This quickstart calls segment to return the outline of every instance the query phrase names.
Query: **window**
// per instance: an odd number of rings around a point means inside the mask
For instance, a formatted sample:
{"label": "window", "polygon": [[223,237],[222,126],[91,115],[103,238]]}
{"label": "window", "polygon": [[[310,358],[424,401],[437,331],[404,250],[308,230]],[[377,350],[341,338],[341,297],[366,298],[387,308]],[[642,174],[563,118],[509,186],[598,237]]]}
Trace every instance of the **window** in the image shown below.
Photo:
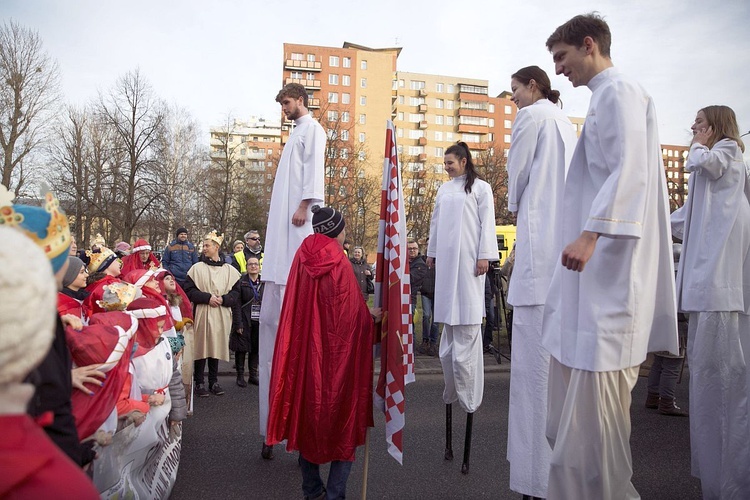
{"label": "window", "polygon": [[327,148],[326,153],[327,153],[327,157],[332,159],[336,158],[336,149],[334,148]]}
{"label": "window", "polygon": [[488,122],[490,128],[495,126],[495,122],[494,118],[490,118]]}
{"label": "window", "polygon": [[360,161],[364,161],[366,159],[366,155],[365,151],[359,151],[358,154],[358,158]]}
{"label": "window", "polygon": [[509,129],[513,128],[512,127],[512,124],[510,120],[504,120],[504,128]]}
{"label": "window", "polygon": [[399,95],[398,98],[398,102],[401,106],[402,105],[405,103],[405,96],[401,95]]}
{"label": "window", "polygon": [[360,114],[359,117],[359,123],[362,124],[366,124],[366,115],[364,114]]}
{"label": "window", "polygon": [[344,148],[342,148],[339,153],[341,154],[339,155],[341,159],[347,159],[348,157],[348,149]]}
{"label": "window", "polygon": [[338,103],[338,93],[334,92],[329,92],[328,95],[328,102],[331,103]]}
{"label": "window", "polygon": [[444,107],[444,100],[442,99],[436,99],[436,108],[439,109],[443,109]]}
{"label": "window", "polygon": [[446,109],[454,109],[454,101],[452,100],[447,100],[446,103]]}
{"label": "window", "polygon": [[504,112],[507,116],[508,115],[512,114],[512,110],[511,106],[507,105],[505,105],[504,108]]}
{"label": "window", "polygon": [[327,132],[327,137],[329,140],[333,140],[337,139],[337,134],[336,130],[332,129],[328,129]]}
{"label": "window", "polygon": [[350,68],[351,66],[351,58],[349,57],[344,57],[342,61],[342,67],[346,68]]}
{"label": "window", "polygon": [[367,103],[367,97],[365,96],[361,96],[360,99],[360,105],[365,106]]}
{"label": "window", "polygon": [[342,80],[342,85],[346,86],[350,86],[350,76],[348,75],[343,75]]}
{"label": "window", "polygon": [[339,75],[337,74],[329,74],[329,84],[332,85],[338,85],[339,81]]}
{"label": "window", "polygon": [[314,80],[315,78],[315,74],[311,72],[307,72],[306,75],[306,79],[310,80]]}
{"label": "window", "polygon": [[[349,130],[342,130],[341,133],[341,139],[344,141],[348,141],[349,139]],[[342,116],[342,121],[344,121],[343,118],[343,113]],[[348,121],[348,120],[349,119],[345,120]]]}
{"label": "window", "polygon": [[435,134],[435,141],[443,141],[443,132],[439,131],[436,131]]}
{"label": "window", "polygon": [[397,116],[397,120],[402,121],[404,121],[404,113],[402,112],[398,112]]}
{"label": "window", "polygon": [[443,125],[444,123],[444,116],[442,115],[435,115],[435,124],[438,125]]}
{"label": "window", "polygon": [[366,136],[364,132],[360,132],[359,135],[359,141],[360,143],[364,143],[366,138]]}
{"label": "window", "polygon": [[338,111],[328,111],[327,115],[328,119],[328,121],[338,121]]}
{"label": "window", "polygon": [[271,156],[273,154],[273,150],[271,149],[267,149],[267,155]]}
{"label": "window", "polygon": [[442,93],[444,89],[444,84],[442,83],[436,83],[436,92]]}
{"label": "window", "polygon": [[481,135],[477,134],[473,134],[465,133],[463,134],[462,135],[462,141],[468,143],[477,143],[481,142]]}
{"label": "window", "polygon": [[399,86],[400,88],[404,88],[405,86],[405,81],[403,79],[399,79]]}
{"label": "window", "polygon": [[423,104],[425,104],[425,98],[423,97],[410,97],[410,106],[417,106]]}
{"label": "window", "polygon": [[459,87],[459,91],[461,92],[488,95],[488,87],[463,84],[462,84]]}
{"label": "window", "polygon": [[462,101],[461,106],[466,109],[483,110],[487,110],[488,106],[489,105],[485,102],[473,101]]}
{"label": "window", "polygon": [[292,71],[290,76],[291,76],[292,79],[302,79],[302,72],[300,71]]}
{"label": "window", "polygon": [[[488,142],[493,142],[494,140],[494,133],[490,133],[492,132],[488,133]],[[491,152],[493,151],[490,152],[493,154],[495,154]],[[489,149],[492,150],[492,148]]]}
{"label": "window", "polygon": [[409,122],[414,123],[418,123],[425,120],[425,115],[422,113],[410,113],[409,118]]}
{"label": "window", "polygon": [[362,60],[360,64],[360,69],[365,70],[367,69],[367,60]]}
{"label": "window", "polygon": [[398,82],[397,80],[393,80],[392,83],[392,90],[397,90],[398,88]]}
{"label": "window", "polygon": [[451,142],[455,141],[454,140],[454,136],[453,132],[447,132],[446,135],[446,141]]}
{"label": "window", "polygon": [[413,90],[420,90],[425,88],[425,82],[423,81],[411,80],[410,83],[410,89]]}
{"label": "window", "polygon": [[494,113],[495,111],[495,105],[493,104],[489,104],[489,111],[490,113]]}
{"label": "window", "polygon": [[511,136],[507,134],[505,134],[504,137],[504,142],[509,144],[510,142]]}
{"label": "window", "polygon": [[454,124],[454,117],[450,115],[448,116],[446,116],[446,125],[451,126],[455,125]]}
{"label": "window", "polygon": [[350,120],[350,115],[348,111],[345,111],[341,113],[341,121],[344,122],[349,122]]}
{"label": "window", "polygon": [[361,88],[366,88],[367,86],[367,79],[365,78],[361,78],[360,84]]}
{"label": "window", "polygon": [[459,119],[459,124],[478,125],[483,126],[487,126],[488,122],[488,119],[484,117],[470,116],[460,116]]}
{"label": "window", "polygon": [[316,61],[316,57],[315,54],[307,54],[307,61],[310,62],[314,62]]}
{"label": "window", "polygon": [[424,137],[424,131],[422,130],[416,129],[418,130],[409,130],[409,138],[412,139],[418,139]]}
{"label": "window", "polygon": [[416,155],[423,154],[424,152],[424,146],[409,146],[408,150],[408,154],[411,155]]}
{"label": "window", "polygon": [[399,127],[397,130],[397,137],[399,138],[403,138],[404,134],[403,133],[403,129]]}
{"label": "window", "polygon": [[338,67],[339,65],[339,57],[337,56],[329,56],[329,65],[332,67]]}
{"label": "window", "polygon": [[447,87],[447,93],[453,94],[454,92],[455,94],[455,86],[452,84],[448,84]]}
{"label": "window", "polygon": [[350,102],[350,94],[348,93],[342,93],[341,98],[341,103],[344,104],[349,104]]}
{"label": "window", "polygon": [[[444,148],[442,147],[436,147],[435,150],[435,156],[438,157],[443,157],[444,155]],[[442,165],[439,166],[442,167]]]}
{"label": "window", "polygon": [[303,60],[303,54],[301,53],[293,53],[295,52],[291,53],[291,59],[294,60],[299,60],[299,61]]}

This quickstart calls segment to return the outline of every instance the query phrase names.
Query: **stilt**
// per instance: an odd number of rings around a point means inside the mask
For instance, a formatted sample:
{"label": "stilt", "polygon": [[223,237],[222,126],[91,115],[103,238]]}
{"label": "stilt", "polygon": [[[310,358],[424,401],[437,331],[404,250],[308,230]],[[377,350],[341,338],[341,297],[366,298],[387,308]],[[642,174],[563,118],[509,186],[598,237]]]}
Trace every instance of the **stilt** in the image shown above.
{"label": "stilt", "polygon": [[261,455],[263,459],[268,460],[272,460],[273,458],[273,446],[270,446],[264,443],[263,443]]}
{"label": "stilt", "polygon": [[445,457],[444,455],[445,460],[453,460],[452,439],[452,404],[446,404],[446,438]]}
{"label": "stilt", "polygon": [[468,474],[469,470],[469,466],[471,443],[472,430],[473,418],[473,413],[467,413],[466,432],[465,438],[464,455],[462,467],[461,472],[464,474]]}

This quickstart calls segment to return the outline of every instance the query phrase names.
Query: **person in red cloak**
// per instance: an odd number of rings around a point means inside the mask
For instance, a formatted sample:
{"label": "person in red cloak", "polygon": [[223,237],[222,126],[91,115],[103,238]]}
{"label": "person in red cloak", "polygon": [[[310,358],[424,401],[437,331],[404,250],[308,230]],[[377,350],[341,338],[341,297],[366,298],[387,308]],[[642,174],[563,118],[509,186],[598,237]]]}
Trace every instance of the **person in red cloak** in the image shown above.
{"label": "person in red cloak", "polygon": [[130,254],[123,257],[122,260],[122,272],[123,276],[127,275],[130,272],[137,269],[147,270],[160,268],[161,266],[159,261],[153,253],[150,244],[144,239],[138,239],[134,244]]}
{"label": "person in red cloak", "polygon": [[90,260],[88,265],[89,275],[87,282],[86,290],[89,294],[83,302],[83,312],[85,317],[89,317],[96,313],[105,312],[106,309],[102,308],[99,303],[102,299],[105,292],[104,288],[114,283],[121,283],[122,265],[114,252],[105,247],[101,247],[99,251],[86,253]]}
{"label": "person in red cloak", "polygon": [[[367,428],[373,426],[373,396],[372,392],[374,327],[373,318],[379,319],[380,309],[370,310],[364,300],[358,283],[343,249],[345,223],[340,213],[328,207],[314,206],[313,210],[313,233],[303,241],[293,260],[280,318],[270,380],[269,415],[266,443],[270,447],[287,439],[287,451],[299,450],[305,498],[339,498],[344,498],[347,481],[357,447],[365,443]],[[319,464],[331,462],[327,487],[323,486],[319,471]]]}

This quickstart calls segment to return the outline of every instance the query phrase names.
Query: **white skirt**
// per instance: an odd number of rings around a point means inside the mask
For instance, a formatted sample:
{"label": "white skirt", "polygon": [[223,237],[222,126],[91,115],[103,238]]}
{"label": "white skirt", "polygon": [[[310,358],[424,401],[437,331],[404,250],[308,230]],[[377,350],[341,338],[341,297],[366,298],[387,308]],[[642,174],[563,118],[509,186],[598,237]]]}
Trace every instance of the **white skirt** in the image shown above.
{"label": "white skirt", "polygon": [[467,413],[474,413],[481,404],[483,396],[484,378],[483,351],[481,324],[476,325],[444,325],[443,333],[440,340],[439,355],[444,375],[445,385],[443,399],[446,404],[451,404],[457,401]]}

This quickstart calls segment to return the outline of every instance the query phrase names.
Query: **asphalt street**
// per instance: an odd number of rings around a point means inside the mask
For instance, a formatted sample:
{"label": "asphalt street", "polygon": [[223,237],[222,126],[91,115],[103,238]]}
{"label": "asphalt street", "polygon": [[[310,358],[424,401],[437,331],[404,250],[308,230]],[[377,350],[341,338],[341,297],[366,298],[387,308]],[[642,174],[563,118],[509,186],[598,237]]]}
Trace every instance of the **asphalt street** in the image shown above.
{"label": "asphalt street", "polygon": [[[443,383],[437,358],[421,357],[417,358],[417,381],[407,386],[403,465],[399,465],[387,452],[384,437],[384,416],[376,410],[375,428],[370,431],[369,473],[367,483],[367,497],[374,499],[477,499],[481,498],[520,499],[520,495],[508,490],[509,467],[506,456],[509,378],[509,363],[497,365],[492,357],[485,356],[486,373],[483,405],[475,414],[470,473],[464,476],[460,472],[466,414],[454,405],[453,462],[444,460],[444,425],[445,407],[441,399]],[[296,453],[287,453],[278,445],[272,462],[260,458],[262,440],[258,433],[257,387],[240,388],[235,385],[233,376],[226,374],[219,379],[227,394],[196,400],[194,415],[185,422],[181,462],[172,499],[220,498],[225,499],[302,499],[301,480]],[[700,499],[700,482],[690,475],[689,422],[687,418],[661,416],[654,410],[645,410],[646,379],[641,377],[633,392],[631,444],[634,464],[633,482],[643,499]],[[360,447],[349,481],[347,493],[349,498],[360,498],[363,479],[364,447]],[[688,381],[685,375],[677,390],[678,403],[687,408]],[[223,372],[228,372],[229,364],[222,364]],[[322,467],[324,481],[328,468]]]}

